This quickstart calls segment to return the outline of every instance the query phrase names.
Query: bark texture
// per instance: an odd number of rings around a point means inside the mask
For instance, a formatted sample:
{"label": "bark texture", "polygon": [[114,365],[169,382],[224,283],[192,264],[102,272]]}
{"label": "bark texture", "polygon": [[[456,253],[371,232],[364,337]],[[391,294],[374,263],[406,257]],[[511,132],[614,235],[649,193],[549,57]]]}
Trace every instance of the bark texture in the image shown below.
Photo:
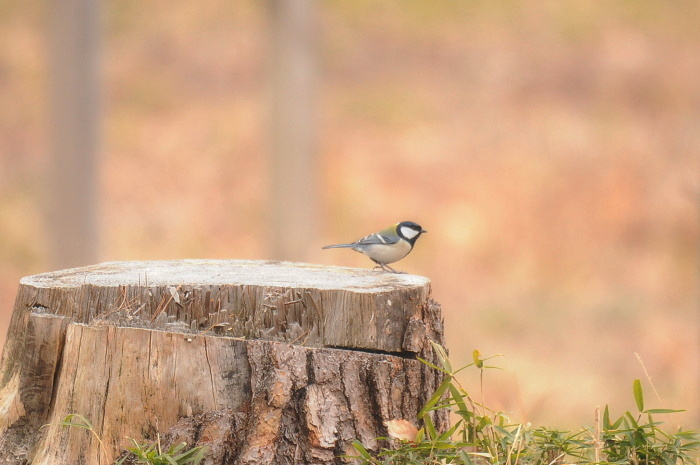
{"label": "bark texture", "polygon": [[[0,464],[107,464],[116,459],[129,437],[140,441],[183,442],[207,446],[206,464],[342,464],[354,438],[373,449],[381,446],[375,438],[386,435],[385,421],[399,418],[412,420],[442,379],[440,375],[415,359],[416,355],[434,360],[429,340],[444,343],[439,305],[430,299],[430,282],[422,277],[299,264],[240,261],[177,261],[169,262],[118,262],[28,277],[22,279],[0,368]],[[88,418],[101,442],[86,429],[57,425],[70,413]],[[434,419],[441,428],[448,424],[445,414]]]}

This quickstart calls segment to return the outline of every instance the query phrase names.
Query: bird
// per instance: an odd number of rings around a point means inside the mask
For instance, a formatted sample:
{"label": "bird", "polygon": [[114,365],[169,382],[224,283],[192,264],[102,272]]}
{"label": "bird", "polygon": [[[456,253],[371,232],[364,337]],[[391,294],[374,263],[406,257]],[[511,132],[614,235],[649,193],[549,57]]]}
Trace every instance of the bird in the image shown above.
{"label": "bird", "polygon": [[349,248],[366,255],[378,265],[374,268],[380,267],[384,271],[390,271],[394,273],[403,273],[392,268],[388,265],[402,259],[410,253],[420,235],[427,232],[419,225],[411,221],[403,221],[378,232],[367,236],[353,243],[329,245],[322,248],[324,249],[337,248]]}

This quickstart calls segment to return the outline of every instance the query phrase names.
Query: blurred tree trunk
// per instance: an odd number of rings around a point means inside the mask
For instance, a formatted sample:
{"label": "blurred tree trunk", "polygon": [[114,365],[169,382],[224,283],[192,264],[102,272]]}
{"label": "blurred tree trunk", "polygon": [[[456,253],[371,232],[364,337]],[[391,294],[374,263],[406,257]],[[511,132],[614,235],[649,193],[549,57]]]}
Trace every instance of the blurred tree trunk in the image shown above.
{"label": "blurred tree trunk", "polygon": [[315,15],[316,3],[312,0],[270,0],[269,9],[271,36],[271,59],[270,68],[271,90],[270,143],[272,180],[270,230],[272,234],[272,256],[277,259],[302,260],[307,259],[310,240],[317,228],[317,177],[316,154],[316,57],[315,36],[316,28]]}
{"label": "blurred tree trunk", "polygon": [[101,2],[94,0],[66,0],[59,2],[47,2],[47,37],[49,59],[50,129],[51,161],[47,175],[47,190],[45,198],[46,230],[48,234],[50,265],[57,268],[88,264],[97,260],[98,250],[97,180],[100,121],[100,93],[99,64],[101,24],[100,20]]}

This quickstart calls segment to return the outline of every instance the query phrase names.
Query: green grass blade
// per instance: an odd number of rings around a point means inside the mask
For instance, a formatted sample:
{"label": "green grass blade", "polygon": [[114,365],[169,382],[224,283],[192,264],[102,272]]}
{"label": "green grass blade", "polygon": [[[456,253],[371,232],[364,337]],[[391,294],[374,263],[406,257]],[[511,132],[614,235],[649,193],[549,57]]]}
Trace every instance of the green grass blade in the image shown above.
{"label": "green grass blade", "polygon": [[430,339],[430,343],[434,351],[443,367],[447,372],[452,373],[452,367],[449,358],[445,349],[443,346],[431,340]]}
{"label": "green grass blade", "polygon": [[424,428],[420,428],[416,434],[415,443],[420,443],[424,440],[425,434],[425,430]]}
{"label": "green grass blade", "polygon": [[466,452],[462,451],[460,451],[459,454],[460,460],[462,461],[463,465],[474,465],[474,463]]}
{"label": "green grass blade", "polygon": [[424,415],[423,420],[425,425],[425,429],[429,440],[435,440],[438,436],[436,429],[429,415]]}
{"label": "green grass blade", "polygon": [[417,415],[418,419],[422,419],[426,416],[427,412],[431,411],[436,404],[441,400],[443,395],[448,388],[451,383],[451,377],[446,377],[430,399]]}
{"label": "green grass blade", "polygon": [[449,429],[440,435],[437,439],[439,441],[449,441],[454,433],[461,424],[463,420],[459,420]]}
{"label": "green grass blade", "polygon": [[449,383],[448,388],[453,399],[459,410],[459,411],[468,412],[469,410],[467,407],[462,394],[455,384]]}
{"label": "green grass blade", "polygon": [[447,375],[450,375],[450,373],[444,369],[440,367],[439,367],[432,363],[422,358],[418,357],[417,358],[418,360],[429,367],[444,373]]}
{"label": "green grass blade", "polygon": [[633,392],[636,404],[639,412],[644,412],[644,401],[642,387],[639,377],[633,381]]}
{"label": "green grass blade", "polygon": [[362,443],[355,439],[352,443],[353,446],[357,451],[363,459],[370,461],[372,460],[372,458],[368,451],[366,449],[362,444]]}

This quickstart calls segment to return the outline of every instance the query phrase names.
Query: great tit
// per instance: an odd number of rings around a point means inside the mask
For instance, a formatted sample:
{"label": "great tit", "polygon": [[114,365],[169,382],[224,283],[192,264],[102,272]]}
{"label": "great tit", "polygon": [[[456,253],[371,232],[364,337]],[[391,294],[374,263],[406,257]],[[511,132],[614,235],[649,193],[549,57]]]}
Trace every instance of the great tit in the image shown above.
{"label": "great tit", "polygon": [[351,248],[366,255],[378,265],[374,268],[380,267],[385,271],[390,271],[396,273],[400,273],[387,265],[396,262],[400,260],[410,253],[416,241],[422,233],[426,233],[419,224],[409,221],[403,221],[376,233],[367,236],[353,243],[330,245],[322,248],[324,249],[335,248]]}

